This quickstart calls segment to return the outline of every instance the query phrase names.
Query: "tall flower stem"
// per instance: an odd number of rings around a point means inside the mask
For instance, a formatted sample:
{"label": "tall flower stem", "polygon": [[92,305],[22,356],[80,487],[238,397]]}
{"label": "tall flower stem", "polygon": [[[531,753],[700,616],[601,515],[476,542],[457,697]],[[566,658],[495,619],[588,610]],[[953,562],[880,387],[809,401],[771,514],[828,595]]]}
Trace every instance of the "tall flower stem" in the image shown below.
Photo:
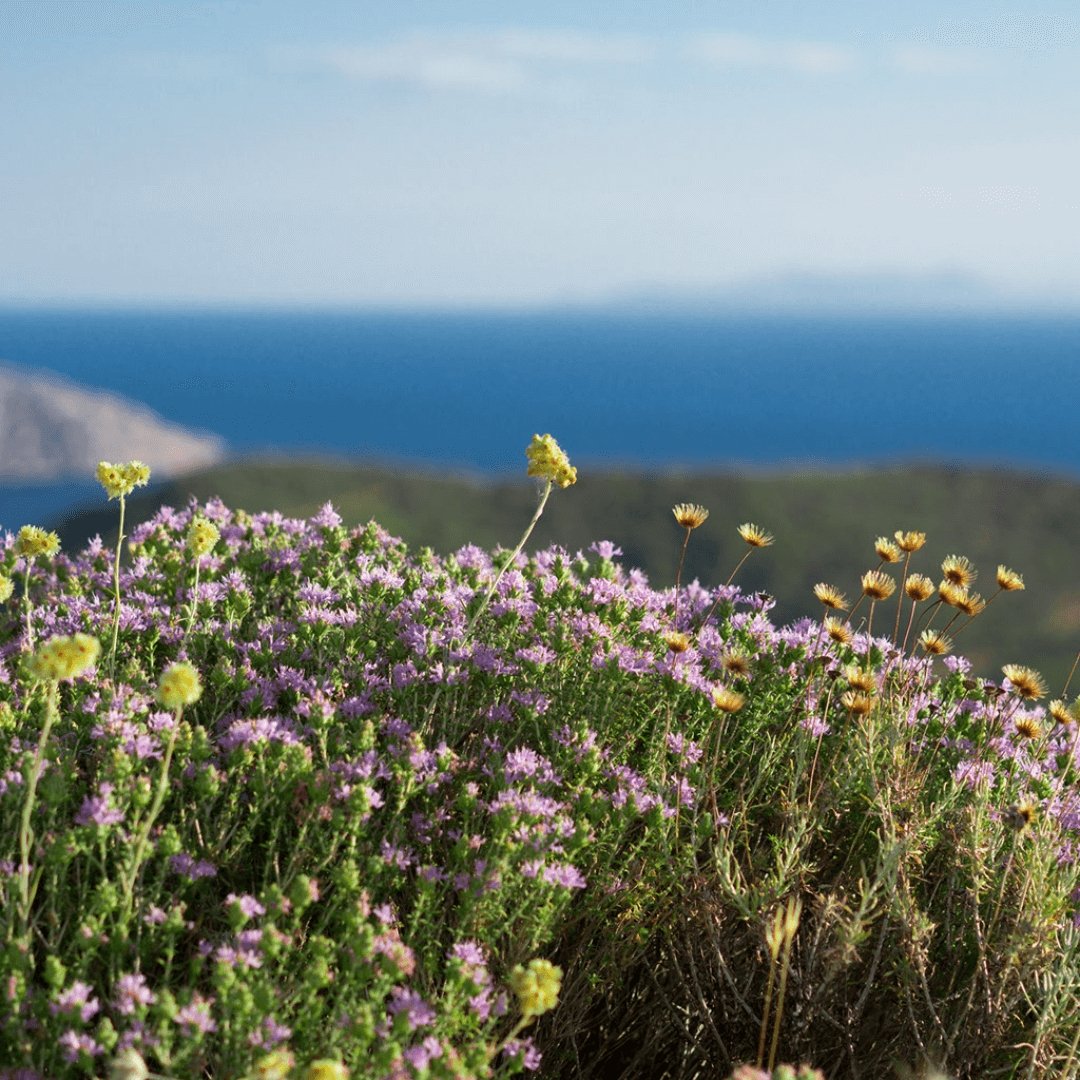
{"label": "tall flower stem", "polygon": [[114,560],[113,577],[114,598],[112,636],[111,642],[109,666],[111,676],[115,676],[115,660],[117,648],[121,601],[120,582],[120,563],[122,546],[124,539],[125,507],[125,498],[122,493],[119,497],[119,529]]}
{"label": "tall flower stem", "polygon": [[195,564],[195,572],[192,599],[189,609],[187,623],[185,631],[185,637],[190,636],[196,614],[198,602],[199,583],[201,558],[197,553],[194,560]]}
{"label": "tall flower stem", "polygon": [[32,897],[30,887],[30,854],[34,839],[34,833],[31,821],[38,782],[43,765],[45,750],[52,727],[58,715],[58,681],[50,680],[47,693],[45,716],[35,753],[26,781],[26,793],[20,818],[19,839],[20,861],[18,887],[18,917],[21,935],[25,936],[28,930]]}
{"label": "tall flower stem", "polygon": [[28,556],[24,556],[25,564],[23,587],[23,600],[26,628],[26,638],[25,649],[33,652],[34,644],[34,638],[32,620],[32,603],[30,597],[30,574],[32,559]]}
{"label": "tall flower stem", "polygon": [[674,609],[673,624],[675,629],[678,630],[678,617],[679,595],[681,580],[681,576],[692,528],[688,526],[685,530],[685,535],[681,550],[680,557],[675,577],[674,594]]}

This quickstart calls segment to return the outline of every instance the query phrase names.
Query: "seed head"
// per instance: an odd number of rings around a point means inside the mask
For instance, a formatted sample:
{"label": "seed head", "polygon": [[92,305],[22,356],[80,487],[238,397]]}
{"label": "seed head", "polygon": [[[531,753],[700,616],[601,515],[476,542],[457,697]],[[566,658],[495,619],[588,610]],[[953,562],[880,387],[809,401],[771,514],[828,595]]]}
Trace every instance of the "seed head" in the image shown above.
{"label": "seed head", "polygon": [[220,535],[218,527],[213,523],[202,517],[197,516],[192,519],[187,532],[187,547],[195,557],[199,558],[211,551],[218,541]]}
{"label": "seed head", "polygon": [[728,674],[739,677],[748,677],[752,669],[750,658],[744,652],[732,650],[723,654],[721,658],[721,665]]}
{"label": "seed head", "polygon": [[926,534],[922,532],[912,531],[901,531],[897,530],[894,534],[897,545],[901,551],[908,553],[912,553],[921,549],[925,543],[926,539]]}
{"label": "seed head", "polygon": [[873,709],[873,699],[867,695],[850,689],[841,696],[841,703],[848,711],[857,716],[865,716]]}
{"label": "seed head", "polygon": [[1007,664],[1002,667],[1003,672],[1014,690],[1022,699],[1033,700],[1043,697],[1046,693],[1045,683],[1041,675],[1032,668],[1014,664]]}
{"label": "seed head", "polygon": [[751,523],[744,523],[738,527],[738,532],[742,539],[751,547],[766,547],[772,545],[774,541],[774,537],[756,525]]}
{"label": "seed head", "polygon": [[885,537],[878,537],[875,542],[875,551],[878,556],[883,562],[894,563],[901,561],[901,549],[894,543]]}
{"label": "seed head", "polygon": [[896,581],[883,572],[875,570],[866,572],[861,579],[862,590],[864,595],[875,601],[887,600],[896,589]]}
{"label": "seed head", "polygon": [[157,699],[167,709],[174,711],[198,701],[202,691],[200,676],[193,665],[184,660],[173,664],[165,670],[158,685]]}
{"label": "seed head", "polygon": [[977,570],[965,556],[950,555],[942,562],[942,571],[946,580],[963,588],[969,587],[977,578]]}
{"label": "seed head", "polygon": [[98,480],[103,487],[109,500],[130,494],[138,486],[146,486],[150,477],[150,468],[140,461],[134,460],[121,464],[113,464],[104,460],[98,463],[96,474]]}
{"label": "seed head", "polygon": [[669,650],[676,654],[685,652],[689,647],[690,643],[690,639],[688,635],[684,633],[676,631],[666,631],[663,636]]}
{"label": "seed head", "polygon": [[745,706],[745,696],[737,692],[724,688],[715,688],[712,692],[713,705],[719,710],[725,713],[737,713]]}
{"label": "seed head", "polygon": [[675,506],[672,511],[678,524],[682,527],[690,530],[695,529],[704,523],[709,515],[709,511],[699,504],[681,503]]}
{"label": "seed head", "polygon": [[1068,707],[1064,701],[1060,699],[1055,699],[1050,702],[1048,706],[1048,711],[1052,718],[1060,725],[1068,725],[1073,719],[1072,715]]}
{"label": "seed head", "polygon": [[1016,572],[1003,565],[997,566],[996,579],[999,588],[1004,591],[1018,591],[1026,589],[1022,576]]}
{"label": "seed head", "polygon": [[926,653],[930,655],[946,655],[952,651],[952,642],[950,638],[939,632],[931,630],[925,630],[920,636],[920,644]]}
{"label": "seed head", "polygon": [[965,600],[968,594],[965,588],[946,579],[938,585],[938,593],[941,601],[950,606],[958,606],[959,603]]}
{"label": "seed head", "polygon": [[987,606],[986,601],[977,593],[970,593],[965,591],[964,595],[958,598],[954,606],[962,613],[972,618],[980,614]]}
{"label": "seed head", "polygon": [[904,587],[906,595],[914,601],[919,602],[926,600],[936,591],[933,581],[925,575],[916,573],[911,575],[906,579]]}
{"label": "seed head", "polygon": [[847,623],[833,617],[826,617],[823,624],[826,633],[831,640],[839,644],[848,645],[852,642],[854,634]]}
{"label": "seed head", "polygon": [[847,610],[849,606],[846,596],[831,584],[820,582],[815,585],[813,590],[816,598],[827,608],[833,610]]}
{"label": "seed head", "polygon": [[567,456],[553,437],[549,433],[542,436],[536,434],[526,450],[528,464],[527,475],[552,482],[563,489],[575,483],[577,478],[576,469],[571,465]]}
{"label": "seed head", "polygon": [[29,666],[32,675],[42,681],[59,681],[73,678],[82,674],[95,664],[100,654],[100,644],[97,638],[80,633],[69,637],[54,636],[40,646],[30,659]]}
{"label": "seed head", "polygon": [[526,968],[517,964],[510,973],[509,981],[511,988],[517,996],[523,1019],[530,1020],[556,1007],[563,974],[559,967],[544,959],[532,959]]}
{"label": "seed head", "polygon": [[54,532],[48,531],[36,526],[28,525],[20,528],[15,541],[14,550],[16,555],[31,559],[41,556],[52,557],[57,554],[60,548],[60,537]]}
{"label": "seed head", "polygon": [[1004,820],[1012,827],[1018,831],[1024,831],[1036,820],[1038,811],[1036,805],[1030,800],[1024,800],[1019,803],[1008,807],[1003,813]]}
{"label": "seed head", "polygon": [[850,687],[854,689],[868,694],[876,692],[877,686],[877,681],[874,673],[857,665],[848,665],[844,670],[844,676]]}
{"label": "seed head", "polygon": [[1034,740],[1040,738],[1043,733],[1041,726],[1035,719],[1025,716],[1021,716],[1015,720],[1015,728],[1017,735],[1026,740]]}

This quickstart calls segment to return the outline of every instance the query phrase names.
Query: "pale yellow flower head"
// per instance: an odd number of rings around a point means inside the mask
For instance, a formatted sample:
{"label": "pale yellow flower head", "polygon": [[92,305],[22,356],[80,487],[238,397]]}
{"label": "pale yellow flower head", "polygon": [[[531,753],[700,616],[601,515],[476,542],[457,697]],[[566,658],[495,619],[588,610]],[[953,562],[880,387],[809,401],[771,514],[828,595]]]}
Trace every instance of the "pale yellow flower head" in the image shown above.
{"label": "pale yellow flower head", "polygon": [[564,488],[576,483],[577,471],[570,463],[568,457],[553,437],[549,433],[542,436],[536,434],[526,450],[528,464],[527,475],[550,481]]}
{"label": "pale yellow flower head", "polygon": [[258,1080],[285,1080],[295,1065],[295,1056],[287,1048],[279,1047],[259,1059],[254,1065],[254,1077]]}
{"label": "pale yellow flower head", "polygon": [[692,530],[703,524],[709,516],[709,510],[699,504],[681,503],[673,507],[672,511],[678,524],[684,528]]}
{"label": "pale yellow flower head", "polygon": [[350,1070],[341,1062],[334,1059],[319,1059],[309,1064],[304,1074],[304,1080],[348,1080]]}
{"label": "pale yellow flower head", "polygon": [[182,661],[173,664],[165,670],[160,680],[157,693],[158,701],[168,709],[173,711],[197,702],[202,692],[201,680],[198,672],[192,664]]}
{"label": "pale yellow flower head", "polygon": [[0,574],[0,603],[6,602],[12,595],[14,587],[13,582],[6,576]]}
{"label": "pale yellow flower head", "polygon": [[714,706],[720,711],[726,713],[735,713],[741,710],[745,704],[746,699],[744,695],[736,691],[721,687],[712,689],[711,696]]}
{"label": "pale yellow flower head", "polygon": [[129,1047],[116,1055],[109,1066],[108,1080],[147,1080],[151,1075],[146,1063],[139,1051],[133,1047]]}
{"label": "pale yellow flower head", "polygon": [[772,545],[774,541],[773,536],[758,526],[752,523],[746,523],[739,525],[737,530],[741,538],[751,547],[766,547]]}
{"label": "pale yellow flower head", "polygon": [[59,681],[73,678],[83,673],[95,664],[100,654],[100,643],[94,636],[78,633],[70,637],[56,635],[40,645],[29,661],[29,668],[34,677],[43,681]]}
{"label": "pale yellow flower head", "polygon": [[105,461],[99,462],[96,471],[96,475],[110,500],[131,494],[135,487],[146,486],[150,477],[150,468],[140,461],[133,460],[127,463],[115,464]]}
{"label": "pale yellow flower head", "polygon": [[14,550],[16,555],[32,559],[42,555],[49,557],[56,555],[60,548],[60,540],[57,534],[32,525],[27,525],[20,528],[15,541]]}
{"label": "pale yellow flower head", "polygon": [[218,527],[207,519],[197,516],[192,520],[187,533],[187,547],[197,558],[209,553],[219,540],[220,534]]}
{"label": "pale yellow flower head", "polygon": [[512,989],[517,997],[524,1019],[530,1020],[556,1007],[563,974],[559,967],[544,959],[532,959],[526,968],[517,964],[510,974],[509,981]]}

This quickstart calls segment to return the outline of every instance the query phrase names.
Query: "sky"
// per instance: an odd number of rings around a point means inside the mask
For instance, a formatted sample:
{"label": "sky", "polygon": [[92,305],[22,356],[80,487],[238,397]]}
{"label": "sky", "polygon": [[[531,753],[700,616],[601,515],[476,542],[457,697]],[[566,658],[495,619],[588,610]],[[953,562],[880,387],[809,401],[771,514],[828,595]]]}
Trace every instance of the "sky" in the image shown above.
{"label": "sky", "polygon": [[308,304],[459,307],[591,302],[646,292],[707,292],[788,275],[960,275],[985,284],[989,294],[1023,304],[1080,305],[1080,11],[1073,2],[818,0],[495,0],[167,0],[0,0],[0,304]]}

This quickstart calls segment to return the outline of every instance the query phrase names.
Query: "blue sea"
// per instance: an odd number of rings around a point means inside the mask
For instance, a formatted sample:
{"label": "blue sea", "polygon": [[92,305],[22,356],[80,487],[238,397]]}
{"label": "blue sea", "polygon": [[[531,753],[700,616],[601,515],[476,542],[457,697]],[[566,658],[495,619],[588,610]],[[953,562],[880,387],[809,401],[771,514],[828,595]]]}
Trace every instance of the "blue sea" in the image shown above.
{"label": "blue sea", "polygon": [[[465,468],[496,475],[522,470],[524,447],[534,432],[553,432],[578,466],[618,465],[650,470],[678,467],[836,467],[929,461],[1024,467],[1080,476],[1080,316],[857,316],[638,314],[630,310],[509,313],[383,313],[327,311],[37,311],[0,310],[0,360],[46,370],[141,401],[172,421],[222,435],[236,453],[315,452],[386,462]],[[0,524],[28,516],[34,508],[94,496],[91,484],[1,492]]]}

